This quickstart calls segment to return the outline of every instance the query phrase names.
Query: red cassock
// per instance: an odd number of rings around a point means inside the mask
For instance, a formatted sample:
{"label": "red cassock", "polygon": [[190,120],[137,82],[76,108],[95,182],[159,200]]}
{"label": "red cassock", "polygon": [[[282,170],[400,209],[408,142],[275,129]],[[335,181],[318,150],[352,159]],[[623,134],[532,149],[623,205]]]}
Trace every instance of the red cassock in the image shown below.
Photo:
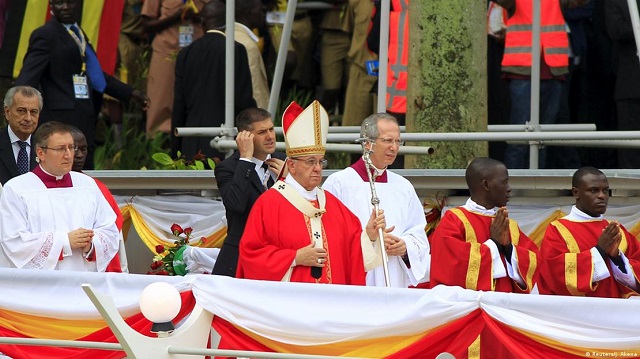
{"label": "red cassock", "polygon": [[[284,277],[294,260],[298,249],[308,246],[311,242],[309,219],[290,203],[281,193],[271,188],[260,196],[252,208],[240,244],[240,253],[237,274],[238,278],[279,281]],[[317,280],[311,276],[310,266],[295,266],[291,274],[290,282],[302,282],[359,285],[365,285],[365,275],[360,238],[362,229],[359,219],[345,207],[336,197],[325,191],[326,199],[326,211],[321,218],[324,234],[321,239],[328,254],[326,263],[322,270],[322,276]]]}
{"label": "red cassock", "polygon": [[[595,247],[602,232],[609,222],[605,220],[581,221],[573,221],[566,219],[559,219],[548,226],[541,246],[540,255],[542,259],[541,273],[540,292],[544,294],[553,294],[595,297],[623,298],[639,294],[619,282],[612,275],[596,283],[592,283],[593,263],[591,248]],[[619,248],[628,259],[634,273],[640,273],[640,244],[636,238],[621,226],[622,238]],[[613,273],[610,261],[605,260],[610,273]]]}
{"label": "red cassock", "polygon": [[[116,225],[119,231],[121,231],[123,226],[123,217],[119,207],[115,199],[106,185],[102,182],[94,178],[98,187],[113,210],[116,215]],[[114,257],[110,262],[106,269],[107,272],[122,272],[120,257],[120,253],[116,253]]]}
{"label": "red cassock", "polygon": [[[493,273],[491,252],[488,246],[481,244],[490,239],[490,227],[493,216],[471,212],[461,207],[457,207],[446,212],[433,234],[429,237],[432,258],[431,267],[431,287],[441,284],[460,287],[473,290],[524,293],[530,292],[537,278],[537,246],[519,228],[516,222],[510,219],[509,224],[510,233],[513,249],[517,254],[518,267],[514,268],[525,282],[525,287],[521,288],[515,281],[507,276],[497,279],[493,278]],[[501,253],[501,259],[506,269],[506,260]]]}

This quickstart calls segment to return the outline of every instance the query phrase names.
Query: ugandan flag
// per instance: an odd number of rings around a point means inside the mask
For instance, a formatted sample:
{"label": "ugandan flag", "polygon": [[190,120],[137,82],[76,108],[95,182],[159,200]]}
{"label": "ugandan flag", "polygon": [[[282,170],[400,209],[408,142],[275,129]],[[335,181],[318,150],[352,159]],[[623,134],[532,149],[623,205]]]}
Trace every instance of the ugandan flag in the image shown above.
{"label": "ugandan flag", "polygon": [[[21,0],[19,1],[11,1],[8,10],[6,26],[2,47],[0,51],[0,76],[5,77],[16,78],[21,70],[24,56],[27,50],[31,33],[50,19],[49,0]],[[81,12],[80,27],[84,30],[95,49],[102,68],[106,73],[113,74],[115,69],[117,57],[117,48],[124,4],[124,0],[80,0]]]}

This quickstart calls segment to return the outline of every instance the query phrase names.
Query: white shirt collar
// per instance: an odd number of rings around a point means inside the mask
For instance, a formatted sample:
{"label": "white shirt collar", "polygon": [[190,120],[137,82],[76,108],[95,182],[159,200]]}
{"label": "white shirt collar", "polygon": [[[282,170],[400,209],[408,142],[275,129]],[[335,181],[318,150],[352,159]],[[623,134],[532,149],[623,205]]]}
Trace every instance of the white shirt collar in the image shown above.
{"label": "white shirt collar", "polygon": [[495,216],[495,215],[497,211],[498,207],[490,208],[492,209],[487,209],[484,207],[478,204],[470,198],[469,198],[463,207],[464,208],[469,211],[481,214],[482,215],[491,216]]}
{"label": "white shirt collar", "polygon": [[[18,141],[22,141],[15,133],[11,128],[10,126],[7,126],[9,138],[11,143],[13,144],[17,142]],[[30,148],[31,145],[31,134],[24,143],[25,142],[27,143]]]}
{"label": "white shirt collar", "polygon": [[285,179],[285,183],[289,184],[290,185],[300,193],[305,199],[310,200],[317,200],[317,187],[315,187],[310,191],[307,190],[303,187],[289,174]]}
{"label": "white shirt collar", "polygon": [[[386,166],[382,169],[378,169],[371,161],[371,166],[374,170],[375,177],[379,177],[380,176],[384,173],[387,168]],[[364,157],[363,160],[364,162]]]}
{"label": "white shirt collar", "polygon": [[61,24],[68,30],[70,29],[70,27],[75,25],[79,30],[80,28],[77,23],[76,21],[75,23],[69,24],[63,24],[65,23]]}
{"label": "white shirt collar", "polygon": [[251,158],[251,160],[256,166],[256,170],[259,168],[261,168],[263,163],[267,160],[271,158],[271,154],[267,154],[267,158],[266,156],[265,160],[261,160],[254,157]]}
{"label": "white shirt collar", "polygon": [[45,174],[49,175],[56,178],[56,180],[61,180],[64,176],[65,175],[61,176],[57,176],[50,173],[45,170],[44,169],[40,164],[39,166]]}
{"label": "white shirt collar", "polygon": [[243,24],[236,22],[235,23],[235,29],[244,31],[255,43],[259,42],[259,38],[253,33],[253,31]]}
{"label": "white shirt collar", "polygon": [[566,216],[563,218],[574,221],[597,220],[601,220],[604,219],[604,215],[599,215],[598,217],[594,217],[587,214],[580,210],[574,205],[575,206],[572,206],[571,212]]}

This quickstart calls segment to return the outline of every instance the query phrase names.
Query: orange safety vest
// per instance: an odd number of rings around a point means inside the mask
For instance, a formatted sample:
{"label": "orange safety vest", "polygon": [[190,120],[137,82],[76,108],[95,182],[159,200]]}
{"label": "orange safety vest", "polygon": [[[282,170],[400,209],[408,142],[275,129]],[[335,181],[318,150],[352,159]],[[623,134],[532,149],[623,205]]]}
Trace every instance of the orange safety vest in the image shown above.
{"label": "orange safety vest", "polygon": [[398,113],[406,113],[406,96],[408,73],[407,74],[409,39],[409,0],[392,0],[393,9],[390,13],[389,25],[390,31],[388,55],[387,91],[386,104],[386,109],[391,112]]}
{"label": "orange safety vest", "polygon": [[[502,64],[503,71],[523,75],[530,75],[532,63],[532,14],[532,0],[517,0],[514,15],[508,20],[504,54]],[[540,42],[544,61],[550,68],[553,75],[561,75],[568,73],[568,63],[569,45],[565,22],[562,14],[559,0],[541,0],[541,35]]]}

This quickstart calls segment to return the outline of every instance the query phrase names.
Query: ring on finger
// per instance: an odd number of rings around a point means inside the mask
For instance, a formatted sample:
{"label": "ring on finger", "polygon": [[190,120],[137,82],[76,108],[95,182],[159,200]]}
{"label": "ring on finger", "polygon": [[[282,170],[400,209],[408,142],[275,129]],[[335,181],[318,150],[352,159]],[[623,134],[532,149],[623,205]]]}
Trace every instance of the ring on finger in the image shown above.
{"label": "ring on finger", "polygon": [[318,264],[322,264],[323,262],[324,261],[320,258],[318,258],[317,262]]}

